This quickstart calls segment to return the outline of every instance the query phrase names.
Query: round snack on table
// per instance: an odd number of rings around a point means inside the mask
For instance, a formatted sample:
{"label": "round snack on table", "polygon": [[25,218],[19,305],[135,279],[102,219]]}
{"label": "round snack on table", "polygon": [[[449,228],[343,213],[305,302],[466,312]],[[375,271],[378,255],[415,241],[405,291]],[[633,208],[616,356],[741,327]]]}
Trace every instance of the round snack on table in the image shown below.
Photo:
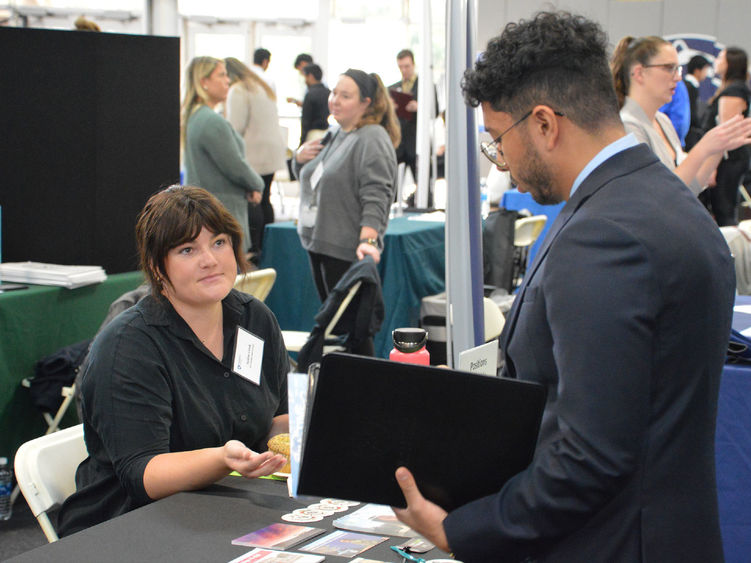
{"label": "round snack on table", "polygon": [[267,444],[268,450],[276,454],[281,454],[287,458],[287,463],[280,469],[280,473],[288,473],[291,471],[290,460],[290,448],[289,433],[283,433],[275,436],[270,439]]}

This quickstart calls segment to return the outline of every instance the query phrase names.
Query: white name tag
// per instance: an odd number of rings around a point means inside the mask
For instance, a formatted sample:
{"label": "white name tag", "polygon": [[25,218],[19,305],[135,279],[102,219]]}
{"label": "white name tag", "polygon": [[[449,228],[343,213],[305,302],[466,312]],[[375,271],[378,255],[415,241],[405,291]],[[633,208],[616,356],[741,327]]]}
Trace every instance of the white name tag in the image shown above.
{"label": "white name tag", "polygon": [[315,191],[320,180],[323,174],[324,170],[323,161],[319,162],[311,176],[311,180],[310,181],[312,190]]}
{"label": "white name tag", "polygon": [[303,207],[300,211],[299,217],[299,221],[302,226],[308,228],[312,228],[315,226],[317,215],[317,207]]}
{"label": "white name tag", "polygon": [[233,371],[237,374],[255,384],[260,385],[264,345],[264,341],[238,325],[237,330],[234,355],[233,360]]}

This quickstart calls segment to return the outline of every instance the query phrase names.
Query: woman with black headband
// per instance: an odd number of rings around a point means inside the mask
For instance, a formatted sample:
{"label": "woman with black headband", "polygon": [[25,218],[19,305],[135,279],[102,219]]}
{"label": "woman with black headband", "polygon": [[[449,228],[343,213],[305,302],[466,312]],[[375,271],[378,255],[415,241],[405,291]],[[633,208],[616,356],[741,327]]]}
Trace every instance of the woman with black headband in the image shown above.
{"label": "woman with black headband", "polygon": [[353,262],[369,255],[378,263],[397,179],[397,166],[395,150],[400,140],[400,129],[388,94],[379,76],[351,68],[341,75],[329,97],[329,110],[339,126],[331,127],[323,139],[306,142],[298,149],[294,163],[294,171],[301,184],[301,201],[298,231],[303,246],[308,252],[314,280],[322,302]]}

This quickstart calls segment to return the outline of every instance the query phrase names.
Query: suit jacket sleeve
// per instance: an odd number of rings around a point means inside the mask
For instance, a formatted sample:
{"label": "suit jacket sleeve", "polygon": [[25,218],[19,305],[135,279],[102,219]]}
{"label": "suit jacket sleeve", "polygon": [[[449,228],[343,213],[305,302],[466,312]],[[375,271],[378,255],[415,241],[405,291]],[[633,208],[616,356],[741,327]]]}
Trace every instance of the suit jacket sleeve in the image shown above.
{"label": "suit jacket sleeve", "polygon": [[524,294],[515,334],[522,332],[530,341],[529,354],[550,353],[534,349],[546,346],[547,338],[539,338],[535,331],[550,330],[557,378],[557,398],[546,408],[546,424],[553,422],[556,429],[536,450],[535,458],[527,469],[510,480],[500,492],[468,504],[450,513],[444,523],[450,546],[459,559],[470,561],[518,561],[531,554],[531,546],[546,548],[581,526],[615,496],[637,467],[647,417],[655,310],[659,310],[657,282],[650,265],[648,252],[635,237],[607,219],[588,217],[583,226],[573,219],[557,236],[554,252],[547,256]]}

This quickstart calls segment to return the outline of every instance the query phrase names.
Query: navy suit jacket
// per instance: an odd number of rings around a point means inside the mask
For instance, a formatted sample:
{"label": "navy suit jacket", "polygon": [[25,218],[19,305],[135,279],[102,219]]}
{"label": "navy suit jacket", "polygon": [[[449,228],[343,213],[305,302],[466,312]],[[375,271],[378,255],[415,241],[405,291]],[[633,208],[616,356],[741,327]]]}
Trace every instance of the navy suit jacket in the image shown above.
{"label": "navy suit jacket", "polygon": [[452,550],[465,563],[480,561],[713,562],[722,560],[716,496],[714,441],[717,395],[731,323],[735,278],[730,252],[715,223],[687,188],[643,143],[610,157],[587,177],[558,215],[520,289],[502,335],[506,375],[547,385],[548,398],[534,459],[527,469],[513,478],[496,494],[474,501],[450,513],[443,524]]}

